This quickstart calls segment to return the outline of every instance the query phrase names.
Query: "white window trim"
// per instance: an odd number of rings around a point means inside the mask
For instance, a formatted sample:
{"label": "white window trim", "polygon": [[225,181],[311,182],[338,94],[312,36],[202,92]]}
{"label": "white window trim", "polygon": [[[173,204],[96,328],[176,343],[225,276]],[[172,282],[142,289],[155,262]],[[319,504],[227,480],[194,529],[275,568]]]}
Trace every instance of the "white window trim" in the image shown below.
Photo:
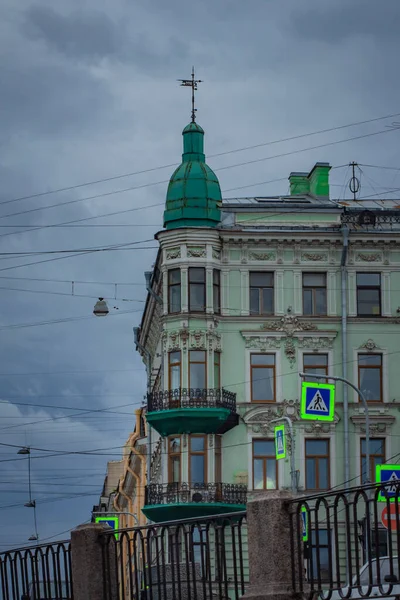
{"label": "white window trim", "polygon": [[[365,433],[356,434],[356,444],[357,442],[356,452],[354,453],[356,462],[353,466],[352,472],[353,472],[357,475],[358,479],[355,484],[356,485],[361,484],[361,440],[366,438]],[[380,439],[385,439],[385,455],[384,459],[385,461],[392,456],[392,437],[387,431],[370,438],[372,442],[372,440],[377,438]]]}
{"label": "white window trim", "polygon": [[[303,358],[304,354],[323,355],[328,355],[328,377],[333,374],[332,367],[334,363],[333,360],[334,356],[333,349],[324,349],[316,351],[305,349],[298,349],[298,364],[301,365],[301,370],[303,373],[304,367],[304,360]],[[301,398],[302,386],[302,380],[299,376],[298,387],[298,397]],[[319,380],[313,380],[316,382]]]}
{"label": "white window trim", "polygon": [[306,493],[315,491],[306,489],[306,473],[305,450],[305,439],[314,439],[318,441],[320,439],[329,439],[329,458],[330,480],[330,487],[332,488],[337,485],[337,469],[335,468],[336,444],[336,438],[335,431],[331,431],[327,433],[322,433],[318,436],[306,432],[303,425],[303,430],[299,436],[300,458],[301,456],[300,464],[304,467],[300,469],[299,485]]}
{"label": "white window trim", "polygon": [[[380,405],[389,402],[389,395],[388,384],[389,380],[388,373],[388,348],[377,347],[373,352],[369,352],[362,348],[353,348],[353,380],[358,387],[358,354],[382,354],[382,382],[383,398],[382,402],[376,404]],[[359,399],[358,393],[354,390],[352,390],[354,403],[362,403]]]}
{"label": "white window trim", "polygon": [[[282,379],[281,374],[282,370],[281,359],[281,355],[282,349],[276,349],[276,348],[264,350],[257,348],[252,348],[248,349],[245,349],[245,373],[247,374],[245,388],[246,402],[255,406],[272,405],[283,401],[282,392]],[[250,355],[253,354],[275,354],[275,403],[271,402],[251,402],[251,380]]]}
{"label": "white window trim", "polygon": [[[248,490],[252,492],[263,492],[276,491],[276,490],[258,489],[253,488],[253,441],[255,440],[274,439],[274,433],[266,434],[255,434],[248,431],[247,436],[249,450],[248,457]],[[286,459],[284,460],[278,460],[278,490],[290,486],[290,469],[286,468],[286,474],[289,475],[289,479],[285,480],[285,467]]]}

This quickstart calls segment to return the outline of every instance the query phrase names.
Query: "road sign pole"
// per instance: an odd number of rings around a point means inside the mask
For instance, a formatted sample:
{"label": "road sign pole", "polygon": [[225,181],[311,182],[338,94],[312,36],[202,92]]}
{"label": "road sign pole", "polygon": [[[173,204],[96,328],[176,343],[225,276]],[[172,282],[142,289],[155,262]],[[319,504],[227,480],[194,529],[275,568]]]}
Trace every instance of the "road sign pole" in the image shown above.
{"label": "road sign pole", "polygon": [[291,445],[290,452],[291,478],[291,489],[293,494],[296,494],[297,490],[297,480],[295,466],[294,445],[293,424],[291,419],[287,416],[283,416],[269,421],[270,424],[284,420],[288,423],[289,428],[290,432]]}
{"label": "road sign pole", "polygon": [[[366,474],[367,476],[366,483],[370,483],[370,423],[368,406],[365,398],[361,390],[348,380],[338,376],[325,376],[317,375],[309,373],[299,373],[299,375],[303,380],[303,378],[319,380],[322,379],[330,379],[334,381],[340,381],[348,385],[354,389],[357,393],[359,397],[362,402],[365,412],[366,428]],[[349,484],[346,480],[345,485]]]}

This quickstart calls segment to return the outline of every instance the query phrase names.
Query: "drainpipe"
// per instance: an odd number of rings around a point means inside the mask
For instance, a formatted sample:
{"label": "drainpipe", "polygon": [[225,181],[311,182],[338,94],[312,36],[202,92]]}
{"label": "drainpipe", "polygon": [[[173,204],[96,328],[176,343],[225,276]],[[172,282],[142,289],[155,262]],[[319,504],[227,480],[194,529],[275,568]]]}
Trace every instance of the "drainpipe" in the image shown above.
{"label": "drainpipe", "polygon": [[[342,227],[342,232],[343,244],[341,260],[341,318],[342,340],[342,373],[343,379],[348,379],[348,373],[347,366],[348,362],[347,347],[347,272],[346,266],[349,238],[349,229],[346,227]],[[344,432],[344,472],[345,486],[347,487],[350,479],[349,448],[349,421],[348,398],[348,385],[342,385],[343,395],[343,410]]]}

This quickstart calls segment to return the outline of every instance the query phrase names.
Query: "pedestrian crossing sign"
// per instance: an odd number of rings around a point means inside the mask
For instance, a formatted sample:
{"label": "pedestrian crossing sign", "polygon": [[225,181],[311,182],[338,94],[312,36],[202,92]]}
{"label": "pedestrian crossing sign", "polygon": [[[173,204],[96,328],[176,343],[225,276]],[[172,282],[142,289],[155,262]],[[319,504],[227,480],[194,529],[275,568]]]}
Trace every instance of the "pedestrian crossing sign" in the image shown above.
{"label": "pedestrian crossing sign", "polygon": [[335,395],[335,384],[323,384],[321,383],[302,381],[302,390],[300,412],[301,418],[306,420],[327,421],[334,421]]}
{"label": "pedestrian crossing sign", "polygon": [[400,465],[396,464],[385,464],[383,465],[376,465],[376,483],[380,485],[378,496],[378,501],[382,502],[393,501],[400,496]]}
{"label": "pedestrian crossing sign", "polygon": [[[103,523],[109,525],[113,530],[117,531],[119,527],[119,517],[117,516],[110,516],[104,515],[106,516],[96,516],[95,519],[95,523]],[[119,537],[119,534],[115,532],[115,537],[118,541]]]}
{"label": "pedestrian crossing sign", "polygon": [[306,506],[302,506],[301,509],[301,516],[302,536],[302,541],[307,543],[308,539],[308,514]]}
{"label": "pedestrian crossing sign", "polygon": [[286,456],[286,447],[285,432],[285,428],[284,424],[275,427],[274,430],[275,445],[276,459],[284,459]]}

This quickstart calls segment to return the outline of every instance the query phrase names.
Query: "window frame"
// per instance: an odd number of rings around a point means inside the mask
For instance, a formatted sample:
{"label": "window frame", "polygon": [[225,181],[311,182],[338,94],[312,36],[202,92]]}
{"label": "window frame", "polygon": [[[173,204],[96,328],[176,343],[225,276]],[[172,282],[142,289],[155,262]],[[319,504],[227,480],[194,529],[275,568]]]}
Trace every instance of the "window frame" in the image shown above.
{"label": "window frame", "polygon": [[[195,389],[207,389],[208,376],[207,369],[207,350],[198,350],[192,349],[194,350],[189,350],[188,363],[188,385],[189,389],[192,389],[191,382],[191,364],[199,364],[204,365],[204,386],[199,388],[192,388]],[[194,352],[202,352],[204,356],[204,361],[191,360],[191,354]]]}
{"label": "window frame", "polygon": [[[213,385],[214,383],[214,389],[220,389],[222,388],[221,381],[221,352],[219,351],[214,351],[214,355],[213,366],[214,369],[213,374],[214,380]],[[219,385],[217,385],[216,377],[216,373],[218,373],[218,381]]]}
{"label": "window frame", "polygon": [[[260,404],[266,403],[269,404],[276,403],[276,353],[251,352],[250,355],[250,399],[251,403]],[[259,368],[266,368],[273,369],[273,400],[253,400],[253,369],[257,369]],[[252,355],[274,356],[274,365],[252,365]]]}
{"label": "window frame", "polygon": [[[381,437],[377,438],[373,437],[370,442],[370,473],[369,475],[371,483],[375,481],[375,469],[377,464],[384,464],[386,457],[386,451],[387,441],[386,437]],[[366,483],[363,479],[363,463],[366,459],[365,450],[363,453],[363,442],[366,443],[366,437],[360,437],[360,479],[362,484]],[[371,442],[375,440],[375,441],[379,440],[383,442],[383,449],[381,455],[375,452],[371,452]],[[379,463],[375,462],[375,458],[381,458],[383,462]]]}
{"label": "window frame", "polygon": [[[168,439],[168,485],[180,484],[182,481],[182,435],[176,435],[174,436],[169,436]],[[177,482],[173,481],[173,467],[172,469],[173,461],[170,459],[179,457],[179,481]],[[171,452],[171,439],[180,439],[179,452]]]}
{"label": "window frame", "polygon": [[[168,314],[177,314],[181,312],[182,308],[182,276],[180,268],[172,268],[167,270],[167,292],[168,310]],[[180,290],[179,310],[173,311],[171,309],[171,289],[179,286]],[[174,272],[179,272],[179,283],[171,283],[170,276]]]}
{"label": "window frame", "polygon": [[[275,271],[249,271],[249,312],[251,316],[267,316],[275,314]],[[251,275],[272,275],[272,285],[259,286],[255,286],[251,284]],[[272,304],[271,311],[264,312],[263,299],[263,293],[262,293],[264,289],[272,290]],[[251,293],[252,289],[257,289],[259,293],[258,294],[258,312],[253,312],[251,308]]]}
{"label": "window frame", "polygon": [[[316,492],[329,490],[331,487],[331,442],[330,438],[323,438],[305,437],[304,440],[304,451],[305,471],[305,475],[304,482],[306,491],[311,491]],[[315,455],[316,454],[307,455],[307,441],[322,441],[327,442],[327,454]],[[308,487],[307,482],[307,459],[313,459],[315,462],[315,477],[316,487],[314,488]],[[319,465],[319,461],[322,459],[327,460],[327,487],[319,487],[319,476],[320,472]]]}
{"label": "window frame", "polygon": [[[188,441],[188,479],[190,488],[197,484],[192,482],[192,471],[191,456],[204,456],[204,479],[202,483],[207,484],[208,482],[208,445],[208,436],[205,434],[190,434]],[[192,451],[191,444],[193,438],[202,438],[204,441],[204,449],[201,451]]]}
{"label": "window frame", "polygon": [[[363,318],[374,318],[382,316],[382,274],[379,272],[356,272],[356,302],[357,316]],[[365,313],[361,314],[359,310],[359,293],[368,290],[379,290],[379,314],[373,314]],[[358,285],[358,276],[361,275],[379,275],[379,285]]]}
{"label": "window frame", "polygon": [[214,482],[217,484],[222,482],[222,438],[219,434],[215,434],[214,439]]}
{"label": "window frame", "polygon": [[[213,282],[212,280],[213,294],[213,310],[214,314],[221,314],[221,269],[213,269],[212,274]],[[217,283],[215,279],[216,274],[217,276]]]}
{"label": "window frame", "polygon": [[[321,374],[321,380],[318,381],[327,383],[329,378],[329,353],[322,353],[304,352],[302,356],[303,368],[303,374],[307,375],[307,373],[311,373],[315,374],[316,370],[321,370],[325,369],[325,377]],[[319,364],[307,365],[305,363],[305,357],[322,357],[326,358],[326,365],[317,365]],[[306,375],[303,380],[307,382],[307,377]],[[313,377],[310,381],[316,381]]]}
{"label": "window frame", "polygon": [[[275,443],[274,439],[270,438],[252,438],[252,490],[255,491],[260,490],[264,491],[273,490],[279,490],[279,477],[278,460],[276,459],[275,448]],[[255,459],[259,460],[263,460],[263,488],[255,488],[254,475],[255,470],[254,467],[254,463]],[[267,461],[275,461],[275,470],[276,488],[270,488],[266,487],[267,479]],[[271,442],[274,448],[271,455],[261,455],[255,454],[254,448],[257,442]]]}
{"label": "window frame", "polygon": [[[374,403],[381,404],[384,402],[383,387],[383,354],[378,352],[357,352],[357,363],[358,385],[359,389],[361,389],[361,370],[364,369],[379,370],[380,386],[380,400],[366,398],[367,403]],[[359,356],[380,356],[380,365],[370,365],[372,366],[364,365],[360,365]]]}
{"label": "window frame", "polygon": [[[328,294],[327,289],[327,272],[313,272],[307,271],[302,273],[302,291],[303,311],[303,315],[310,316],[327,316],[327,298]],[[304,285],[304,278],[308,275],[324,275],[325,285]],[[325,307],[324,312],[318,312],[317,309],[316,295],[316,291],[321,289],[325,289]],[[311,291],[312,295],[312,310],[309,314],[305,312],[305,291]]]}
{"label": "window frame", "polygon": [[[326,543],[320,543],[317,545],[316,535],[317,537],[317,530],[313,529],[310,533],[309,557],[307,560],[307,577],[309,581],[318,581],[318,574],[317,572],[318,568],[316,559],[314,565],[314,549],[316,554],[318,549],[327,549],[328,561],[328,572],[325,577],[321,572],[321,582],[326,583],[330,581],[331,574],[333,573],[333,563],[329,564],[329,558],[334,558],[333,544],[334,546],[334,535],[333,530],[326,528],[319,528],[319,532],[326,532],[327,539]],[[312,570],[315,578],[311,579],[311,562],[313,562],[313,566]],[[331,551],[330,548],[329,541],[331,541]],[[321,552],[320,557],[321,559]]]}
{"label": "window frame", "polygon": [[[188,302],[189,312],[203,313],[206,312],[206,268],[202,267],[193,266],[188,268]],[[203,298],[203,308],[192,308],[191,297],[191,286],[198,286],[198,287],[202,286]],[[203,282],[191,281],[191,276],[194,270],[203,272]]]}
{"label": "window frame", "polygon": [[[182,353],[180,349],[176,349],[178,350],[173,350],[169,352],[168,353],[168,390],[171,391],[177,388],[172,388],[171,386],[171,382],[172,376],[171,378],[172,367],[175,366],[179,365],[179,370],[180,376],[179,378],[180,382],[179,388],[183,387],[182,386]],[[179,362],[173,363],[171,361],[171,355],[175,353],[179,353]]]}

